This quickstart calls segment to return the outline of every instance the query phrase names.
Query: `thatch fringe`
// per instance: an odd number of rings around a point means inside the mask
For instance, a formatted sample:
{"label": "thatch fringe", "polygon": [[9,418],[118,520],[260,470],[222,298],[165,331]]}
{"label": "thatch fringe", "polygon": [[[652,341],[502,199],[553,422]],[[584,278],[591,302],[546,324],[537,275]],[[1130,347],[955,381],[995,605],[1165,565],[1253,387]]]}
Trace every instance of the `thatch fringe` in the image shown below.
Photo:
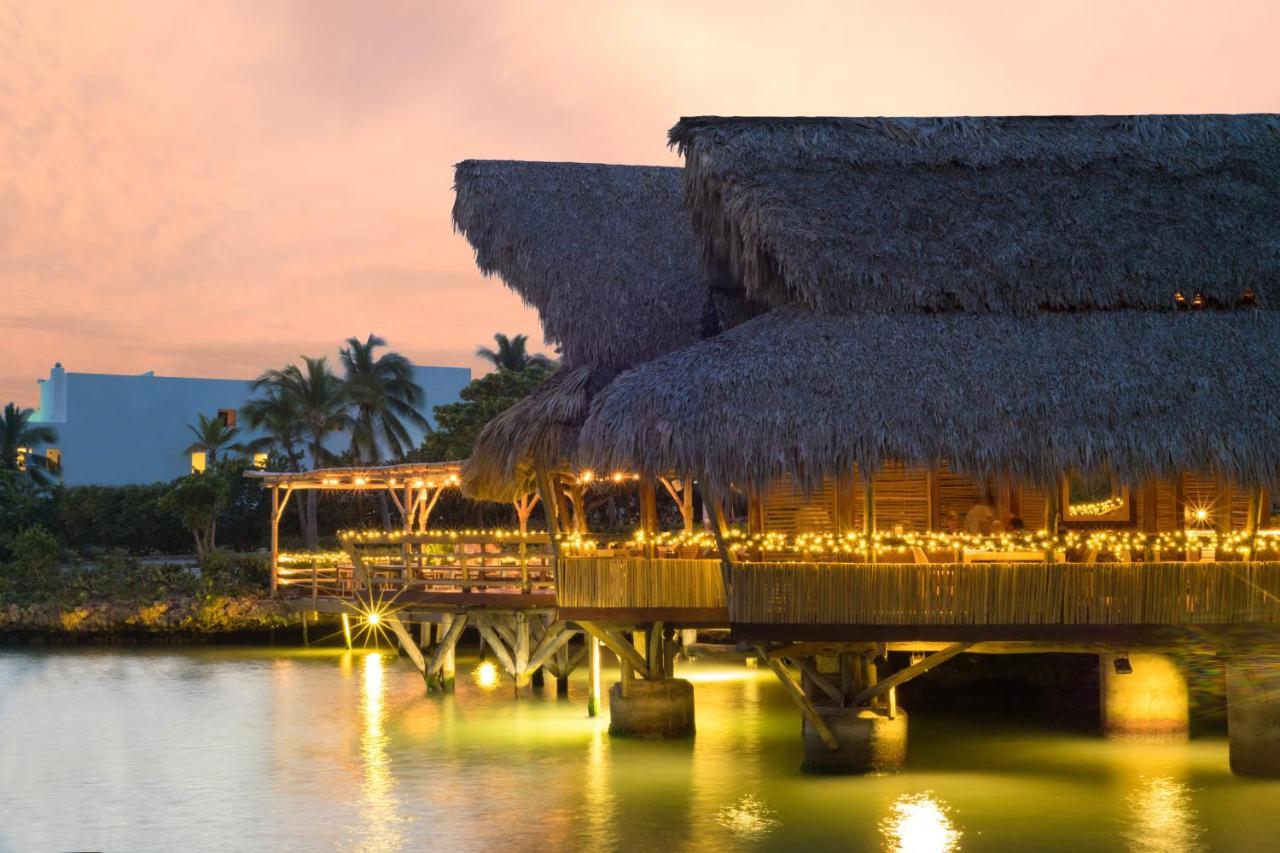
{"label": "thatch fringe", "polygon": [[1250,288],[1262,308],[1280,309],[1280,117],[1272,115],[940,118],[685,118],[669,134],[685,157],[685,197],[709,268],[725,264],[750,297],[777,306],[797,302],[826,313],[921,311],[1025,312],[1101,308],[1173,308],[1175,291],[1231,306]]}
{"label": "thatch fringe", "polygon": [[1170,313],[1117,311],[1019,317],[1004,315],[863,315],[836,317],[789,307],[749,321],[735,329],[623,373],[595,399],[579,440],[578,461],[597,470],[690,471],[716,489],[733,484],[760,489],[784,474],[809,488],[828,475],[880,468],[889,459],[920,466],[944,462],[957,471],[979,476],[1005,473],[1032,485],[1050,483],[1059,472],[1107,470],[1129,483],[1191,471],[1218,472],[1237,484],[1276,486],[1280,455],[1280,314],[1264,311]]}
{"label": "thatch fringe", "polygon": [[637,364],[701,338],[709,294],[683,205],[679,169],[591,164],[469,160],[456,165],[453,222],[475,249],[477,262],[483,273],[498,275],[540,313],[546,338],[560,345],[565,363],[617,369]]}
{"label": "thatch fringe", "polygon": [[575,452],[578,431],[586,417],[590,401],[614,376],[614,371],[590,367],[566,368],[561,369],[530,395],[493,418],[482,430],[471,455],[462,467],[462,489],[469,497],[483,500],[510,501],[534,489],[534,466],[540,464],[557,471]]}

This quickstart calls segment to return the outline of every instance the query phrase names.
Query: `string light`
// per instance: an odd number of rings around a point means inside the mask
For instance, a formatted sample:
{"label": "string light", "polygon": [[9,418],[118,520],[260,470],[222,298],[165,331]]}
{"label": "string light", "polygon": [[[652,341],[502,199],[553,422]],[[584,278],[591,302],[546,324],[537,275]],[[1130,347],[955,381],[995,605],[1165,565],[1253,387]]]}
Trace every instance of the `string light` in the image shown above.
{"label": "string light", "polygon": [[1071,503],[1067,508],[1067,516],[1071,517],[1104,515],[1125,507],[1125,498],[1114,496],[1100,501],[1081,503]]}

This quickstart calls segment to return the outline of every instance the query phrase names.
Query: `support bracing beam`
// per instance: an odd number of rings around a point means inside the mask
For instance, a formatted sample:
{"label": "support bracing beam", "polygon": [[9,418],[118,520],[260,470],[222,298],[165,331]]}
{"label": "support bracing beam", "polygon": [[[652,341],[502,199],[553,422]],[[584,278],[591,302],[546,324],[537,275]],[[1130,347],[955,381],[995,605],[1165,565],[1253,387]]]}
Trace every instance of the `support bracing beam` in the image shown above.
{"label": "support bracing beam", "polygon": [[482,622],[474,625],[494,653],[503,669],[514,678],[516,674],[516,668],[515,663],[506,645],[490,623]]}
{"label": "support bracing beam", "polygon": [[627,639],[616,632],[605,628],[597,623],[580,621],[576,624],[610,650],[625,664],[647,679],[650,675],[647,661]]}
{"label": "support bracing beam", "polygon": [[759,657],[766,661],[787,692],[799,707],[802,714],[810,724],[828,749],[833,752],[839,750],[839,743],[834,734],[819,714],[800,686],[786,669],[781,660],[770,657],[763,645],[756,643],[755,648]]}
{"label": "support bracing beam", "polygon": [[816,668],[812,660],[802,657],[786,657],[817,687],[839,706],[845,706],[846,698],[842,695],[841,690]]}
{"label": "support bracing beam", "polygon": [[[575,632],[567,628],[563,622],[556,622],[546,631],[538,645],[530,656],[528,664],[528,669],[532,670],[544,665],[559,650],[572,639]],[[567,676],[567,672],[556,672],[557,677]]]}
{"label": "support bracing beam", "polygon": [[427,676],[433,676],[438,674],[448,655],[454,649],[466,626],[468,619],[466,612],[455,614],[444,636],[434,648],[427,666]]}
{"label": "support bracing beam", "polygon": [[385,615],[383,620],[400,642],[402,647],[417,668],[426,678],[428,674],[426,661],[412,635],[397,615]]}
{"label": "support bracing beam", "polygon": [[862,690],[855,698],[856,705],[866,705],[879,696],[949,660],[969,648],[974,643],[954,643],[914,664],[887,677]]}

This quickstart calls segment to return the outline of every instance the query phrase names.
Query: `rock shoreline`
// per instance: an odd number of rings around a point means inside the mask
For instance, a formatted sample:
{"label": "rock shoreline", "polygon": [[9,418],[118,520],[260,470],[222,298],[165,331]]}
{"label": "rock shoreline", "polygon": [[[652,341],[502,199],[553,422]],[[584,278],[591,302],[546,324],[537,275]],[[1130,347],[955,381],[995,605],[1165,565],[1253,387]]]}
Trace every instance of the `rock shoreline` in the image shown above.
{"label": "rock shoreline", "polygon": [[0,642],[47,640],[77,642],[148,640],[193,641],[223,639],[272,631],[278,628],[298,628],[301,617],[279,600],[254,596],[208,596],[204,597],[168,597],[148,603],[92,602],[74,606],[56,604],[0,605]]}

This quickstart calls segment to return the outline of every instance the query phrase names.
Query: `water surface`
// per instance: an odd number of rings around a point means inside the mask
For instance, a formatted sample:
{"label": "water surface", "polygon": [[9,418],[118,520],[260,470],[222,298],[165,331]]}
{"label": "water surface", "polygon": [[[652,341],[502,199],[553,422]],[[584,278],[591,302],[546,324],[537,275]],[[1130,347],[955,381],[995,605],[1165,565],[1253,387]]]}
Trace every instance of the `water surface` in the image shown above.
{"label": "water surface", "polygon": [[513,702],[508,684],[486,690],[471,677],[475,658],[460,660],[458,692],[452,697],[426,696],[416,670],[389,654],[243,649],[0,651],[0,850],[486,850],[683,850],[1122,851],[1273,850],[1280,848],[1280,783],[1232,778],[1223,739],[1172,746],[1122,745],[1075,733],[919,713],[911,718],[910,770],[873,778],[817,778],[800,775],[799,716],[770,674],[732,662],[683,664],[680,674],[695,681],[698,733],[692,741],[667,743],[609,739],[606,720],[585,717],[585,679],[576,677],[569,700],[557,700],[553,692]]}

